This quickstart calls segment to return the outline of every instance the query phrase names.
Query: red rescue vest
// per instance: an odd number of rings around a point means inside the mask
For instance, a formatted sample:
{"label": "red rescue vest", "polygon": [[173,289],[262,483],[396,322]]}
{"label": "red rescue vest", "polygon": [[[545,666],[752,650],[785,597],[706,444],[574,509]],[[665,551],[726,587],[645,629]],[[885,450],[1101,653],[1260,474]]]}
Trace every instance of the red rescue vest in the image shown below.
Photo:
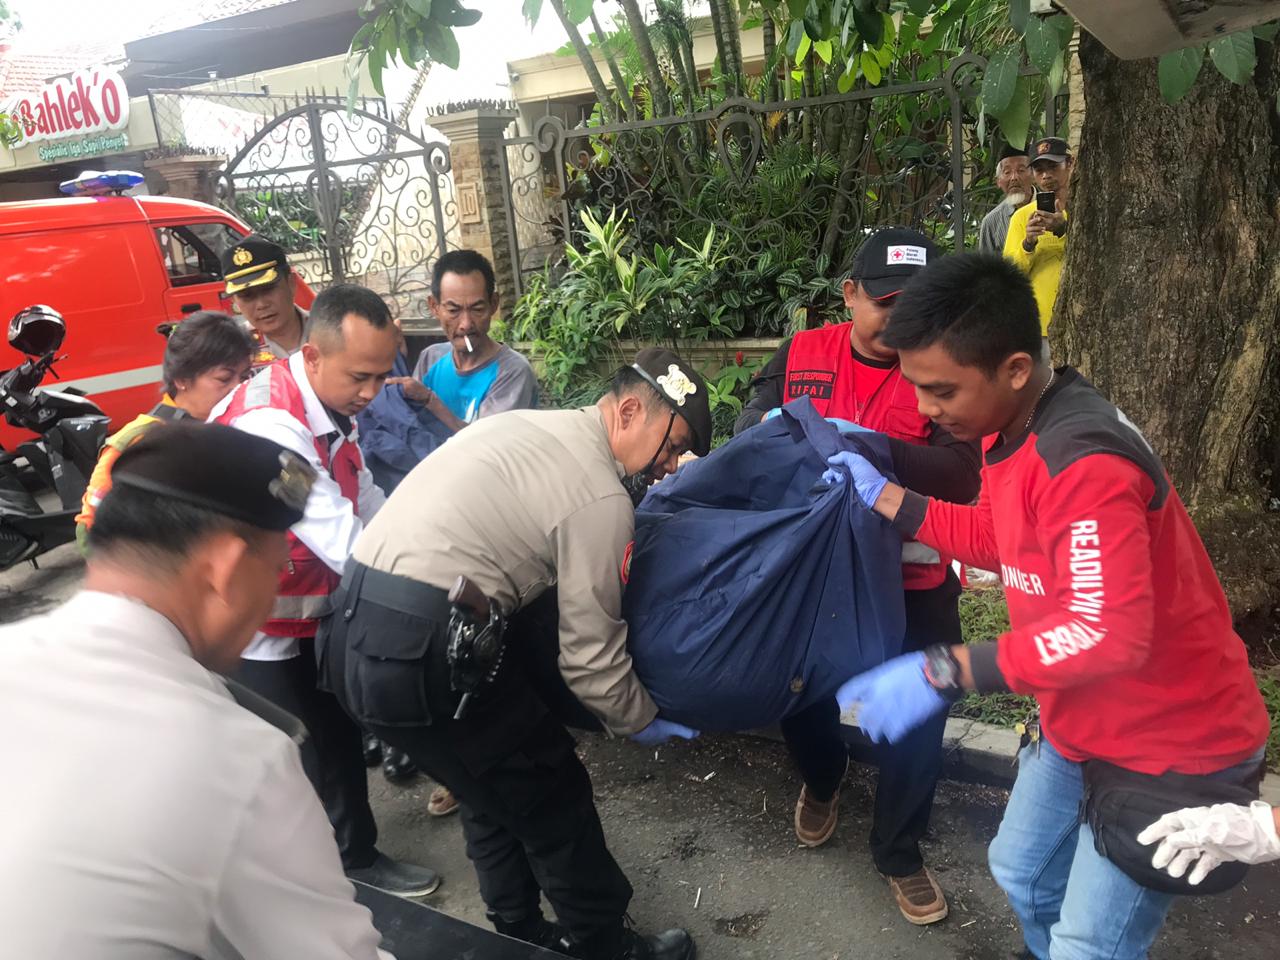
{"label": "red rescue vest", "polygon": [[[931,421],[919,414],[914,386],[902,376],[900,367],[895,366],[864,404],[860,404],[855,391],[855,369],[858,365],[852,353],[850,335],[852,322],[845,322],[795,334],[791,342],[783,391],[784,403],[806,395],[822,416],[848,420],[914,445],[927,445],[932,428]],[[949,561],[921,544],[910,540],[904,547],[903,579],[906,590],[932,589],[943,583]],[[909,562],[918,557],[929,562]]]}
{"label": "red rescue vest", "polygon": [[[315,637],[319,619],[330,612],[331,598],[341,578],[290,531],[288,535],[290,545],[289,560],[280,575],[276,599],[271,616],[262,629],[268,636]],[[237,419],[251,409],[267,407],[287,412],[310,430],[303,395],[293,376],[287,360],[279,360],[264,368],[237,388],[227,408],[216,420],[232,427]],[[320,460],[356,511],[359,501],[359,476],[363,463],[357,444],[344,438],[332,452],[328,440],[316,436],[313,441]]]}

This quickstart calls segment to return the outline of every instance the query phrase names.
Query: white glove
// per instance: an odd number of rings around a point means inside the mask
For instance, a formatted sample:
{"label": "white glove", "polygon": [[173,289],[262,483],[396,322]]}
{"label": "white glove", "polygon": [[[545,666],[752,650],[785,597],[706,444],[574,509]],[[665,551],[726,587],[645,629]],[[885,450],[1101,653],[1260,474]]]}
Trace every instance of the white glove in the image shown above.
{"label": "white glove", "polygon": [[1153,867],[1166,870],[1174,878],[1182,877],[1191,864],[1196,863],[1187,881],[1192,885],[1198,885],[1216,867],[1227,860],[1253,864],[1280,859],[1280,842],[1271,806],[1256,800],[1248,807],[1232,804],[1219,804],[1208,807],[1185,808],[1165,815],[1142,831],[1136,839],[1144,846],[1161,841],[1152,859]]}

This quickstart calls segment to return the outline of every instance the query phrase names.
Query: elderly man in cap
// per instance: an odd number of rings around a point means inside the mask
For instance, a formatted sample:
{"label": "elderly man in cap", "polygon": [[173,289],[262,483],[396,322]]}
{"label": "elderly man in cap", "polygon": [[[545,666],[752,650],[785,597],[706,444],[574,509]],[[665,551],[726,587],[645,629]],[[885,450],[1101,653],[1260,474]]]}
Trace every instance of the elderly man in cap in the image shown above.
{"label": "elderly man in cap", "polygon": [[[1030,164],[1037,191],[1051,195],[1043,205],[1051,209],[1040,209],[1040,198],[1035,198],[1012,214],[1003,252],[1030,278],[1039,310],[1042,337],[1046,339],[1059,287],[1067,240],[1071,179],[1074,169],[1074,160],[1065,140],[1055,137],[1039,139],[1033,146]],[[1048,357],[1047,339],[1043,345],[1044,355]]]}
{"label": "elderly man in cap", "polygon": [[221,261],[226,294],[231,296],[239,313],[244,317],[254,332],[258,348],[254,357],[254,369],[258,369],[278,359],[286,359],[301,348],[308,312],[295,304],[296,282],[284,249],[256,233],[224,251]]}
{"label": "elderly man in cap", "polygon": [[431,870],[391,859],[376,849],[376,826],[369,802],[361,732],[330,694],[317,689],[314,639],[357,537],[385,500],[362,459],[353,418],[377,395],[392,367],[401,337],[383,300],[374,292],[351,284],[334,284],[317,296],[308,324],[308,340],[298,352],[261,370],[214,408],[211,419],[282,444],[307,461],[319,475],[302,520],[291,529],[289,562],[277,577],[275,605],[242,656],[236,679],[302,720],[311,735],[303,748],[303,764],[332,822],[345,868],[351,878],[402,896],[426,896],[439,885],[439,877]]}
{"label": "elderly man in cap", "polygon": [[[927,489],[931,496],[967,504],[978,492],[979,452],[976,444],[960,440],[919,412],[914,385],[902,375],[897,351],[881,341],[893,304],[912,277],[940,255],[929,239],[915,230],[881,229],[866,240],[854,258],[850,278],[844,282],[844,298],[851,315],[848,322],[802,332],[785,343],[756,380],[755,394],[737,423],[739,433],[787,401],[806,395],[822,415],[887,435],[895,474]],[[907,743],[882,750],[869,844],[876,868],[885,878],[904,918],[917,926],[937,922],[949,913],[944,892],[924,863],[920,842],[927,830],[941,764],[944,715],[918,729]],[[823,846],[837,827],[841,783],[848,765],[848,753],[840,732],[840,712],[834,697],[782,720],[784,738],[802,776],[803,786],[795,808],[794,829],[801,846]],[[959,584],[946,558],[918,543],[906,543],[902,555],[906,627],[903,650],[918,650],[936,642],[960,643]]]}
{"label": "elderly man in cap", "polygon": [[[711,420],[706,384],[683,360],[665,349],[649,348],[618,373],[597,405],[568,411],[505,411],[471,425],[411,472],[359,539],[335,601],[335,613],[318,637],[322,679],[359,721],[402,750],[461,800],[463,829],[491,922],[502,933],[591,960],[690,960],[694,943],[683,929],[643,938],[623,923],[632,888],[606,846],[589,779],[549,693],[516,661],[537,643],[544,622],[558,633],[558,669],[569,689],[610,733],[650,744],[695,732],[664,720],[632,668],[621,611],[622,563],[634,530],[634,507],[651,483],[672,472],[686,449],[703,456],[710,448]],[[461,575],[483,596],[470,604],[506,624],[500,643],[481,644],[451,611],[450,591]],[[545,921],[538,902],[545,893],[560,923]],[[539,602],[558,584],[558,611]]]}
{"label": "elderly man in cap", "polygon": [[980,224],[978,248],[980,252],[998,255],[1002,253],[1013,212],[1026,204],[1032,193],[1032,180],[1026,150],[1005,144],[995,169],[996,184],[1003,193],[1001,201],[987,213]]}
{"label": "elderly man in cap", "polygon": [[159,426],[121,455],[113,470],[113,487],[97,510],[83,589],[52,612],[0,629],[0,760],[9,771],[21,771],[21,787],[5,791],[6,830],[0,832],[0,922],[7,956],[129,960],[166,957],[241,958],[293,957],[375,960],[380,938],[344,878],[329,824],[303,772],[297,747],[283,728],[297,725],[249,694],[243,707],[218,673],[232,668],[275,599],[275,575],[287,556],[286,530],[301,517],[315,473],[299,458],[275,443],[217,425],[176,424]]}

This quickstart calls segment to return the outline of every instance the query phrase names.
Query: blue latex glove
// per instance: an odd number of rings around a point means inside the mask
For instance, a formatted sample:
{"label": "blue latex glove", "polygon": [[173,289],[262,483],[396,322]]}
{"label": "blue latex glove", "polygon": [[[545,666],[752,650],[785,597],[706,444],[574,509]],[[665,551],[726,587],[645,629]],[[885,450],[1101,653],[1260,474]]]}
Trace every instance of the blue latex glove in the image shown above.
{"label": "blue latex glove", "polygon": [[921,651],[897,657],[854,677],[838,688],[836,696],[842,712],[856,702],[861,704],[857,723],[872,741],[895,743],[928,719],[948,706],[947,702],[929,682],[925,675],[925,656]]}
{"label": "blue latex glove", "polygon": [[696,738],[700,732],[687,727],[664,719],[660,717],[656,717],[651,723],[641,730],[629,736],[630,740],[646,745],[658,745],[666,742],[674,737],[690,740]]}
{"label": "blue latex glove", "polygon": [[842,434],[859,433],[875,433],[878,432],[846,419],[830,417],[826,417],[826,421],[835,425]]}
{"label": "blue latex glove", "polygon": [[866,507],[872,508],[883,490],[887,482],[885,477],[861,455],[852,451],[842,451],[827,459],[831,467],[822,474],[822,480],[832,483],[844,482],[846,473],[852,477],[854,488],[860,499]]}
{"label": "blue latex glove", "polygon": [[782,407],[778,406],[770,409],[762,419],[765,421],[772,419],[780,415]]}

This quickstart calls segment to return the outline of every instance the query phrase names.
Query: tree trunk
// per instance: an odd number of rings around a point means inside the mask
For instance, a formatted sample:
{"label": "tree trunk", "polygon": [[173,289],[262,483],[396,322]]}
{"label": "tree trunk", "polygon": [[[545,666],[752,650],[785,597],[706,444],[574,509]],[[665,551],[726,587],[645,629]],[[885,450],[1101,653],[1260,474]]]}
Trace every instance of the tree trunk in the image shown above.
{"label": "tree trunk", "polygon": [[636,107],[630,95],[630,91],[617,63],[606,41],[606,35],[593,8],[590,14],[590,20],[615,86],[615,90],[629,119],[634,121],[637,117]]}
{"label": "tree trunk", "polygon": [[722,12],[719,5],[718,0],[709,0],[708,4],[714,39],[722,73],[728,80],[731,76],[732,70],[732,57],[727,44],[722,21]]}
{"label": "tree trunk", "polygon": [[736,93],[742,94],[744,79],[744,69],[741,50],[739,19],[735,0],[711,0],[713,7],[718,1],[721,6],[721,28],[725,37],[725,41],[732,63],[733,85]]}
{"label": "tree trunk", "polygon": [[1250,83],[1234,87],[1207,62],[1189,96],[1173,107],[1161,100],[1154,61],[1119,61],[1087,33],[1081,35],[1080,54],[1087,103],[1074,186],[1066,261],[1051,334],[1054,357],[1077,366],[1138,425],[1157,452],[1199,524],[1237,615],[1273,602],[1280,579],[1280,516],[1266,507],[1280,491],[1267,461],[1275,461],[1276,437],[1266,431],[1280,409],[1280,261],[1274,256],[1280,239],[1280,121],[1275,112],[1280,66],[1276,47],[1259,43],[1259,65]]}
{"label": "tree trunk", "polygon": [[777,71],[777,65],[773,62],[776,55],[776,31],[774,22],[771,16],[766,12],[763,17],[762,30],[762,36],[764,49],[765,95],[767,102],[776,102],[779,98]]}
{"label": "tree trunk", "polygon": [[643,64],[650,88],[650,92],[657,116],[669,116],[673,112],[671,100],[668,93],[658,60],[650,39],[647,26],[638,4],[638,0],[619,0]]}
{"label": "tree trunk", "polygon": [[579,58],[591,84],[607,122],[612,122],[618,119],[616,111],[608,90],[596,66],[593,55],[580,33],[576,25],[571,22],[567,16],[564,5],[564,0],[550,0],[550,4],[563,26]]}

